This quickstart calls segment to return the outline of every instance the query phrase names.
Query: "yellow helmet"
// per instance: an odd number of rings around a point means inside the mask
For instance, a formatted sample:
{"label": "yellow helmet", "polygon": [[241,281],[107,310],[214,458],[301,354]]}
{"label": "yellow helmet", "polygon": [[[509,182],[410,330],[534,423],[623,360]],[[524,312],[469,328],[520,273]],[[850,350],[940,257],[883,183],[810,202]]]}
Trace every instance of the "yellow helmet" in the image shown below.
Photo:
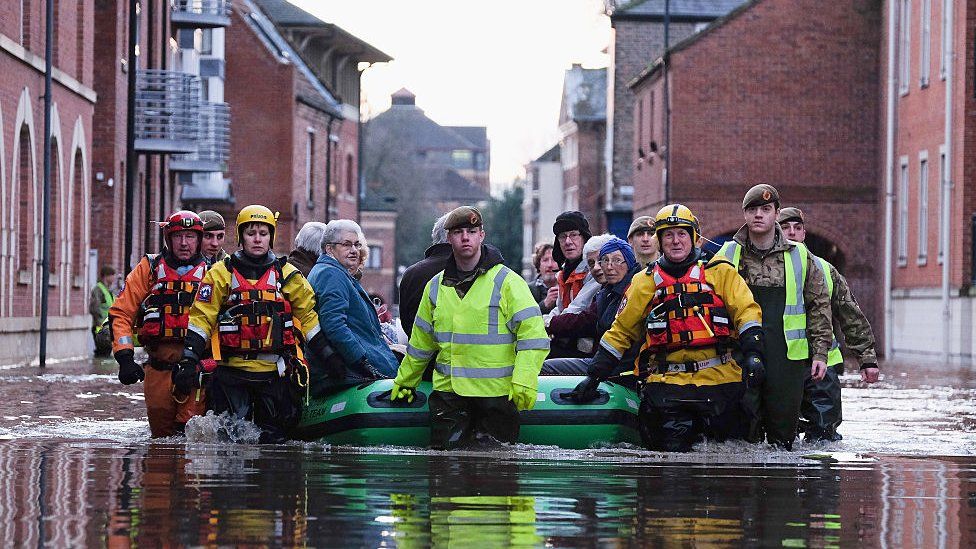
{"label": "yellow helmet", "polygon": [[243,208],[238,214],[236,224],[237,229],[238,243],[242,242],[242,227],[247,224],[257,222],[269,225],[271,230],[271,240],[270,245],[273,246],[276,223],[279,213],[273,212],[267,207],[259,205],[250,205]]}
{"label": "yellow helmet", "polygon": [[669,228],[689,228],[691,231],[692,242],[696,243],[700,237],[699,228],[699,224],[697,219],[689,208],[680,204],[669,204],[660,209],[655,217],[654,226],[655,234],[658,234],[659,242],[661,237],[658,233]]}

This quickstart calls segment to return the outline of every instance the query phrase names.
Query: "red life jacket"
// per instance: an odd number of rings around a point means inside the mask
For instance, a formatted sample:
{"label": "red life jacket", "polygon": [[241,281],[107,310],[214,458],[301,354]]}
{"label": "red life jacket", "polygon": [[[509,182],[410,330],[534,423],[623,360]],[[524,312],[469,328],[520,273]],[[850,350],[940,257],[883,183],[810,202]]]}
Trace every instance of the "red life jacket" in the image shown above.
{"label": "red life jacket", "polygon": [[149,293],[142,303],[138,332],[138,336],[141,342],[151,344],[165,342],[182,342],[187,332],[189,311],[199,286],[207,270],[207,263],[202,260],[183,275],[179,275],[177,270],[168,265],[161,255],[148,256],[153,277]]}
{"label": "red life jacket", "polygon": [[230,257],[225,262],[231,272],[230,290],[220,311],[218,326],[221,352],[233,355],[245,355],[261,353],[280,354],[296,345],[291,305],[281,292],[284,282],[281,267],[276,261],[253,283],[249,282],[233,264]]}
{"label": "red life jacket", "polygon": [[651,270],[657,288],[646,311],[646,339],[645,350],[662,353],[681,348],[717,346],[725,346],[731,335],[730,318],[723,301],[706,280],[704,265],[699,262],[689,268],[682,277],[676,278],[668,274],[655,263]]}
{"label": "red life jacket", "polygon": [[561,308],[564,309],[569,306],[572,301],[580,291],[584,284],[584,280],[588,273],[587,271],[573,272],[564,280],[564,273],[561,269],[557,274],[556,280],[561,300]]}

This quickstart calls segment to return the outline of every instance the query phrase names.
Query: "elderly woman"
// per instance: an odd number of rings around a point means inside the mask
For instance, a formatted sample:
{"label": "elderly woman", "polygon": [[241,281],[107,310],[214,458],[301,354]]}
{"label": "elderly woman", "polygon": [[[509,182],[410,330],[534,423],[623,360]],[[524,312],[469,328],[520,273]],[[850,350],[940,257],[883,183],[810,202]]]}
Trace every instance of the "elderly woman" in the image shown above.
{"label": "elderly woman", "polygon": [[311,270],[318,258],[322,249],[322,242],[327,224],[321,222],[313,221],[305,223],[296,236],[294,241],[295,247],[287,256],[287,262],[291,264],[295,267],[307,278]]}
{"label": "elderly woman", "polygon": [[[556,309],[543,317],[548,330],[551,323],[566,315],[574,315],[583,311],[589,307],[604,281],[604,272],[598,263],[600,247],[615,237],[610,234],[601,234],[590,238],[583,246],[582,259],[588,270],[581,289],[567,307],[561,309],[558,301]],[[567,337],[557,331],[548,333],[553,337],[548,358],[582,358],[592,356],[594,352],[594,340],[587,338]]]}
{"label": "elderly woman", "polygon": [[326,386],[343,386],[367,380],[395,376],[398,365],[396,359],[384,340],[375,308],[369,296],[350,273],[355,272],[360,263],[360,251],[363,246],[360,226],[351,220],[340,219],[330,222],[326,227],[322,244],[322,252],[308,278],[317,298],[317,310],[323,332],[342,359],[345,367],[340,371],[334,367],[328,367]]}

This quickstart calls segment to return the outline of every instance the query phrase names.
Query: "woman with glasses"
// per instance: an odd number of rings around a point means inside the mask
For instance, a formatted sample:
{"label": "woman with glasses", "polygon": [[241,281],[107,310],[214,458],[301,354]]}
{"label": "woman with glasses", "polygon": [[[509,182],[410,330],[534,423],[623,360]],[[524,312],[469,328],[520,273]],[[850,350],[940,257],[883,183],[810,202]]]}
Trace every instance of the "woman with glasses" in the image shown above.
{"label": "woman with glasses", "polygon": [[385,342],[372,300],[352,274],[358,269],[364,243],[361,228],[352,220],[340,219],[327,223],[322,243],[322,252],[310,273],[309,280],[317,299],[317,311],[323,332],[342,359],[344,369],[333,366],[317,372],[313,369],[313,391],[349,386],[366,380],[393,377],[398,367],[396,358]]}

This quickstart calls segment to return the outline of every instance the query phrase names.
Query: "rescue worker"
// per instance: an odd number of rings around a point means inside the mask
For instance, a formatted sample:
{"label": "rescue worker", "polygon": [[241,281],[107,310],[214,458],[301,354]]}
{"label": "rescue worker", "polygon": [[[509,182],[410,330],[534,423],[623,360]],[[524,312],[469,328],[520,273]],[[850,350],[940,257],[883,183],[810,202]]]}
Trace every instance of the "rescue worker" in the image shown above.
{"label": "rescue worker", "polygon": [[[239,418],[253,421],[261,430],[260,443],[275,443],[285,441],[287,431],[296,424],[300,415],[300,399],[308,387],[308,371],[298,348],[304,335],[306,351],[319,357],[329,354],[326,339],[320,332],[313,291],[307,281],[295,267],[281,260],[272,252],[277,216],[264,206],[251,205],[242,209],[237,217],[237,236],[241,249],[216,264],[206,273],[191,309],[183,356],[173,380],[179,387],[200,387],[210,376],[208,392],[212,409],[218,414],[227,412]],[[213,354],[218,363],[212,374],[201,369],[200,361],[213,337]]]}
{"label": "rescue worker", "polygon": [[635,366],[635,373],[644,378],[639,411],[640,430],[644,444],[653,450],[688,451],[703,438],[714,440],[743,439],[748,435],[748,421],[741,402],[747,386],[759,385],[764,377],[762,314],[747,285],[727,261],[703,262],[698,246],[698,224],[690,209],[680,204],[671,204],[662,208],[655,217],[655,231],[663,252],[661,258],[633,277],[622,308],[609,331],[602,337],[591,375],[574,390],[577,401],[584,402],[596,397],[599,381],[608,377],[617,363],[635,342],[642,342]]}
{"label": "rescue worker", "polygon": [[[825,375],[827,357],[833,337],[831,323],[829,297],[823,274],[805,245],[787,239],[776,220],[780,203],[779,191],[767,183],[753,186],[745,195],[742,204],[745,223],[715,256],[731,262],[746,281],[763,311],[763,327],[765,335],[767,379],[760,391],[751,391],[747,398],[759,412],[761,424],[768,442],[790,449],[796,437],[804,384],[809,376],[819,382]],[[761,439],[760,429],[753,429],[752,438]]]}
{"label": "rescue worker", "polygon": [[[206,407],[204,395],[200,391],[180,390],[174,387],[173,378],[174,368],[181,358],[190,307],[208,267],[201,254],[203,223],[197,214],[189,211],[178,211],[171,215],[162,227],[164,247],[161,253],[144,256],[126,278],[123,290],[109,310],[112,328],[114,356],[119,365],[119,381],[126,385],[144,380],[144,394],[152,437],[173,436],[182,432],[188,419],[204,412]],[[148,369],[135,362],[133,344],[134,330],[149,356]]]}
{"label": "rescue worker", "polygon": [[[830,297],[832,318],[839,324],[847,348],[856,354],[860,364],[860,373],[862,381],[872,384],[878,380],[879,370],[872,327],[851,292],[848,282],[831,263],[820,257],[814,256],[816,263],[822,270]],[[804,386],[804,395],[801,411],[805,433],[805,440],[841,440],[842,436],[836,431],[842,420],[841,388],[838,376],[843,372],[844,359],[835,336],[828,354],[826,375],[818,382],[809,377]],[[786,237],[793,241],[803,243],[806,237],[804,213],[798,207],[781,208],[777,220]]]}
{"label": "rescue worker", "polygon": [[657,260],[660,255],[659,244],[655,235],[654,226],[655,218],[650,216],[639,216],[633,220],[628,230],[627,239],[633,250],[636,258],[638,262],[641,266],[645,266]]}
{"label": "rescue worker", "polygon": [[223,248],[225,237],[226,226],[223,216],[216,211],[208,210],[203,210],[199,215],[204,224],[204,238],[202,248],[202,253],[209,266],[217,262],[222,260],[228,255]]}
{"label": "rescue worker", "polygon": [[109,310],[116,299],[111,288],[114,284],[116,276],[116,270],[111,265],[103,265],[99,272],[99,278],[91,292],[89,302],[89,312],[92,319],[92,333],[95,344],[95,356],[107,356],[111,351],[111,337],[100,332],[109,331],[106,322]]}
{"label": "rescue worker", "polygon": [[482,214],[473,207],[463,206],[451,211],[445,223],[452,252],[443,271],[435,275],[425,288],[407,350],[398,370],[390,400],[411,402],[424,369],[431,358],[435,358],[433,389],[428,401],[431,425],[431,448],[452,449],[487,435],[501,442],[516,442],[519,434],[519,410],[530,410],[536,403],[539,371],[548,351],[549,343],[538,307],[525,280],[502,264],[501,254],[484,243],[485,235]]}

